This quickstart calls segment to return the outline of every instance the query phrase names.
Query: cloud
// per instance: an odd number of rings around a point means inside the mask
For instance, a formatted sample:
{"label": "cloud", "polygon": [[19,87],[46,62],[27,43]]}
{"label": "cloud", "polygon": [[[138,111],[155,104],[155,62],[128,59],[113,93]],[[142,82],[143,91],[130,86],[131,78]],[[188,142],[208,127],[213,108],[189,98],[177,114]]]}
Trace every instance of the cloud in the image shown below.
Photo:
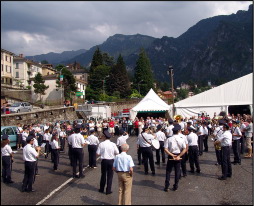
{"label": "cloud", "polygon": [[32,2],[27,1],[17,2],[13,2],[1,1],[1,40],[3,48],[15,53],[24,53],[24,55],[32,55],[53,52],[60,52],[69,50],[88,49],[94,46],[103,43],[108,37],[117,33],[129,35],[138,33],[159,38],[163,36],[174,37],[178,37],[199,21],[203,19],[218,15],[227,15],[235,13],[239,10],[247,10],[249,5],[253,2],[234,1],[230,2],[196,1],[186,2],[188,1],[108,1],[104,2],[100,1],[68,1],[58,2],[54,1]]}

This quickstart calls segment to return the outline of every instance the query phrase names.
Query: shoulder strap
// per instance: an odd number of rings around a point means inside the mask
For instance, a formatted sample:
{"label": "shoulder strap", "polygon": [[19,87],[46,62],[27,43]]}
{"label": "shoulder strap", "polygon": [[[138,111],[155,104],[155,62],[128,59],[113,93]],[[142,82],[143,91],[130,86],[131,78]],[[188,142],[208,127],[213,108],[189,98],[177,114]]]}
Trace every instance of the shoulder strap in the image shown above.
{"label": "shoulder strap", "polygon": [[153,145],[147,141],[144,137],[142,133],[141,134],[141,135],[146,142],[151,145]]}

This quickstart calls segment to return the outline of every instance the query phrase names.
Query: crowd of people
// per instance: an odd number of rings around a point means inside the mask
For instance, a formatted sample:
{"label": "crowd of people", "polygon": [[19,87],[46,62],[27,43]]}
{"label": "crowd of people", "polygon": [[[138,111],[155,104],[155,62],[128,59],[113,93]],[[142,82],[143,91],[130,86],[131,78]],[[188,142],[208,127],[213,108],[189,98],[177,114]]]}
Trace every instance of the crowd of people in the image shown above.
{"label": "crowd of people", "polygon": [[[215,113],[213,117],[202,114],[197,117],[183,118],[179,115],[169,119],[148,117],[146,119],[136,117],[134,120],[123,118],[119,120],[114,118],[96,121],[91,120],[78,124],[75,120],[73,124],[66,122],[47,123],[44,125],[39,124],[23,125],[19,124],[17,128],[17,142],[18,150],[23,150],[23,157],[25,168],[24,177],[21,192],[34,192],[32,185],[39,174],[38,164],[39,156],[43,156],[46,160],[50,156],[54,171],[58,171],[59,159],[59,155],[67,149],[72,170],[73,178],[85,178],[83,173],[84,147],[88,144],[89,162],[89,167],[94,169],[97,168],[96,157],[100,155],[101,161],[101,175],[99,192],[103,193],[106,186],[106,195],[112,194],[111,190],[114,171],[118,173],[119,189],[119,204],[131,204],[131,196],[132,178],[134,163],[132,157],[127,154],[129,147],[127,143],[130,136],[137,136],[137,145],[138,165],[144,165],[144,174],[148,175],[150,166],[151,174],[156,176],[155,164],[166,163],[165,172],[166,170],[164,191],[168,192],[170,183],[170,175],[173,169],[175,170],[175,181],[172,190],[177,190],[179,185],[179,178],[187,176],[187,162],[189,161],[190,172],[199,174],[201,171],[201,166],[199,162],[199,157],[203,155],[203,152],[208,152],[208,137],[210,136],[214,143],[215,153],[217,165],[221,165],[222,174],[218,179],[223,181],[232,176],[232,171],[231,164],[241,164],[242,155],[247,151],[245,158],[252,158],[253,136],[253,123],[251,115],[231,115],[221,111],[220,115]],[[2,159],[2,174],[3,182],[8,184],[13,183],[11,176],[12,161],[14,156],[11,148],[9,145],[8,135],[3,135],[1,143]],[[231,147],[234,155],[234,159],[231,163],[230,157]],[[116,143],[110,141],[112,137],[117,137]],[[154,139],[158,142],[158,146],[155,147]],[[155,154],[156,162],[154,162],[154,150]],[[79,172],[75,171],[77,166]]]}

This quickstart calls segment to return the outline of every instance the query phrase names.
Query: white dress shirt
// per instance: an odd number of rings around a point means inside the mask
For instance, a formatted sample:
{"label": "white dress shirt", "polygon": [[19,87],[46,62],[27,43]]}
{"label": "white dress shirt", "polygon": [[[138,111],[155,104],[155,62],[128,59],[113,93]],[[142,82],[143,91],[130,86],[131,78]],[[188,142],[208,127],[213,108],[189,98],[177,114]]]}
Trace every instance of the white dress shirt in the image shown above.
{"label": "white dress shirt", "polygon": [[54,149],[60,149],[58,141],[54,140],[51,142],[51,148]]}
{"label": "white dress shirt", "polygon": [[232,146],[232,132],[231,134],[230,130],[228,130],[224,132],[218,139],[221,143],[221,146]]}
{"label": "white dress shirt", "polygon": [[31,144],[27,144],[23,149],[23,160],[26,161],[33,162],[37,160],[36,157],[38,157],[38,153],[36,151],[32,146]]}
{"label": "white dress shirt", "polygon": [[[237,140],[241,139],[242,134],[239,127],[232,127],[232,131],[231,129],[232,133],[232,136],[233,140]],[[237,135],[238,136],[233,136],[233,135]]]}
{"label": "white dress shirt", "polygon": [[167,148],[170,153],[176,154],[180,154],[182,150],[186,148],[186,145],[183,139],[178,135],[174,135],[170,138],[169,138],[165,141],[164,148]]}
{"label": "white dress shirt", "polygon": [[116,145],[119,146],[120,146],[127,143],[126,141],[129,137],[128,133],[127,135],[123,136],[125,135],[123,135],[119,137],[118,137]]}
{"label": "white dress shirt", "polygon": [[50,141],[52,135],[49,133],[45,133],[43,136],[43,140],[48,141]]}
{"label": "white dress shirt", "polygon": [[22,132],[22,140],[25,141],[26,141],[27,136],[28,138],[28,133],[24,132]]}
{"label": "white dress shirt", "polygon": [[12,150],[9,144],[5,145],[2,149],[1,147],[1,152],[2,156],[10,156],[12,154]]}
{"label": "white dress shirt", "polygon": [[179,135],[179,137],[183,139],[186,145],[187,143],[188,145],[188,141],[186,135],[185,135],[181,133],[177,134]]}
{"label": "white dress shirt", "polygon": [[169,125],[166,130],[167,134],[169,137],[173,136],[173,131],[172,130],[174,127],[174,125]]}
{"label": "white dress shirt", "polygon": [[156,139],[159,141],[163,141],[163,142],[167,139],[165,133],[161,131],[158,131],[156,134]]}
{"label": "white dress shirt", "polygon": [[215,140],[219,139],[223,133],[223,126],[217,126],[215,129],[213,134],[215,135]]}
{"label": "white dress shirt", "polygon": [[[140,145],[140,147],[151,147],[151,144],[148,144],[151,143],[151,140],[155,139],[153,138],[155,137],[151,134],[149,134],[145,132],[140,134],[139,134],[137,142],[138,145]],[[146,141],[144,139],[145,137]],[[148,143],[146,142],[150,142]]]}
{"label": "white dress shirt", "polygon": [[107,139],[107,140],[104,141],[99,144],[96,154],[97,152],[97,155],[101,155],[101,159],[105,159],[110,160],[115,158],[116,157],[114,156],[119,154],[119,151],[115,143],[114,143]]}
{"label": "white dress shirt", "polygon": [[72,148],[83,148],[83,146],[81,145],[85,144],[85,141],[83,136],[79,133],[74,133],[76,134],[72,134],[71,141]]}
{"label": "white dress shirt", "polygon": [[191,146],[198,146],[198,137],[194,132],[190,132],[187,136],[188,145]]}
{"label": "white dress shirt", "polygon": [[98,139],[99,138],[94,135],[89,135],[91,136],[88,136],[87,140],[91,143],[88,145],[98,145],[100,143]]}

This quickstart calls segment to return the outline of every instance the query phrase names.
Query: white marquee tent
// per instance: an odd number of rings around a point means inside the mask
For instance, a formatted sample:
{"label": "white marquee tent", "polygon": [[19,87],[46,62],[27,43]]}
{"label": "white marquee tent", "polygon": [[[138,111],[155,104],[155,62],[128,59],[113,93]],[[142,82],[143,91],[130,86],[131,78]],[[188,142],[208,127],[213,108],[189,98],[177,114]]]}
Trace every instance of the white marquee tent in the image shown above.
{"label": "white marquee tent", "polygon": [[170,106],[166,103],[155,93],[153,89],[150,89],[150,90],[144,98],[134,107],[130,110],[130,119],[134,119],[137,115],[138,112],[153,112],[164,111],[168,113]]}
{"label": "white marquee tent", "polygon": [[[228,107],[235,105],[249,105],[251,113],[253,115],[253,73],[244,76],[209,90],[178,102],[174,104],[175,108],[175,114],[185,117],[197,116],[199,114],[203,112],[207,113],[212,118],[215,111],[218,115],[222,111],[226,111],[228,114]],[[172,108],[174,107],[170,104],[170,113],[172,116]]]}

